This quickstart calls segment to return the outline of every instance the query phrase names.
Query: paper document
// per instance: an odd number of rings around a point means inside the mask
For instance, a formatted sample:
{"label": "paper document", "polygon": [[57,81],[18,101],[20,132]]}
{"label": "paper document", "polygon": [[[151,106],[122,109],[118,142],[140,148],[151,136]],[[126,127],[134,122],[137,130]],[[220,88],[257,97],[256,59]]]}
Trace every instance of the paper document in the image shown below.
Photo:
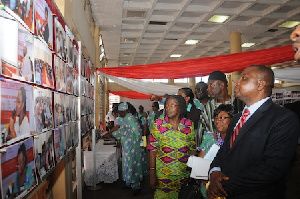
{"label": "paper document", "polygon": [[215,157],[217,153],[220,148],[218,145],[215,144],[214,143],[204,157],[204,159],[207,159],[212,161]]}
{"label": "paper document", "polygon": [[187,166],[191,167],[192,169],[190,177],[197,179],[202,179],[207,180],[208,178],[208,171],[210,167],[210,165],[212,161],[210,160],[205,159],[200,157],[192,156],[194,157],[189,157],[187,164]]}

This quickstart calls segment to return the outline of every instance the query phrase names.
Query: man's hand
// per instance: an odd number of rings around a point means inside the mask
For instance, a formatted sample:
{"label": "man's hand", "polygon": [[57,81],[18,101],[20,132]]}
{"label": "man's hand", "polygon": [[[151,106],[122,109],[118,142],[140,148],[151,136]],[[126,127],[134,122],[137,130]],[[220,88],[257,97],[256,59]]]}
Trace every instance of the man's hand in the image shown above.
{"label": "man's hand", "polygon": [[226,197],[228,195],[224,189],[223,188],[221,182],[223,180],[229,180],[229,179],[223,172],[219,171],[213,171],[210,176],[210,184],[207,191],[207,195],[209,199],[213,199],[219,197]]}

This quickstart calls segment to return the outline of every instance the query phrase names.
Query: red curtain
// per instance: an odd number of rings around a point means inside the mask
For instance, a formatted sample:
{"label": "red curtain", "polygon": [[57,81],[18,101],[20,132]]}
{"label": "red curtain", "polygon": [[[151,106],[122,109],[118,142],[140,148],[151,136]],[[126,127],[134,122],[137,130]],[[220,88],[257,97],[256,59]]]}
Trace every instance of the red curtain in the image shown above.
{"label": "red curtain", "polygon": [[120,97],[124,97],[132,99],[146,99],[150,100],[151,95],[148,95],[134,91],[109,91],[109,93],[120,96]]}
{"label": "red curtain", "polygon": [[213,57],[207,57],[203,58],[169,62],[165,63],[159,63],[144,65],[139,65],[124,67],[114,67],[102,68],[96,69],[109,75],[120,77],[132,78],[137,79],[172,79],[192,77],[196,77],[205,76],[214,71],[219,70],[225,73],[228,73],[236,71],[241,71],[247,67],[251,65],[270,65],[287,61],[290,61],[294,59],[294,52],[291,45],[287,45],[289,46],[277,47],[267,49],[237,53],[225,55],[221,55]]}

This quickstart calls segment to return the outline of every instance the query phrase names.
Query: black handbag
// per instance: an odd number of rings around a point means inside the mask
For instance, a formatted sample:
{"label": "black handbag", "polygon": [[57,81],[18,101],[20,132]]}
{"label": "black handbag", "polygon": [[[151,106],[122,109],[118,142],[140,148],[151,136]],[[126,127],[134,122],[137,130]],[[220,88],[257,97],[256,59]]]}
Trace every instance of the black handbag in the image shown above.
{"label": "black handbag", "polygon": [[188,181],[181,186],[181,190],[180,190],[178,199],[202,199],[204,198],[201,192],[200,187],[200,183],[199,181],[195,179],[189,178]]}

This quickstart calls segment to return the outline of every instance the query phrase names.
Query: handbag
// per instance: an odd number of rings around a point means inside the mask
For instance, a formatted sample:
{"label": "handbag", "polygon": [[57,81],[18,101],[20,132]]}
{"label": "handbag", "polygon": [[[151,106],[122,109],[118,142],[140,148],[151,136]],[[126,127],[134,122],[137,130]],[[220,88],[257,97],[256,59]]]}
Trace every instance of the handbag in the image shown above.
{"label": "handbag", "polygon": [[202,194],[200,189],[200,185],[196,179],[189,178],[186,182],[182,185],[180,190],[178,199],[204,199],[203,195]]}

